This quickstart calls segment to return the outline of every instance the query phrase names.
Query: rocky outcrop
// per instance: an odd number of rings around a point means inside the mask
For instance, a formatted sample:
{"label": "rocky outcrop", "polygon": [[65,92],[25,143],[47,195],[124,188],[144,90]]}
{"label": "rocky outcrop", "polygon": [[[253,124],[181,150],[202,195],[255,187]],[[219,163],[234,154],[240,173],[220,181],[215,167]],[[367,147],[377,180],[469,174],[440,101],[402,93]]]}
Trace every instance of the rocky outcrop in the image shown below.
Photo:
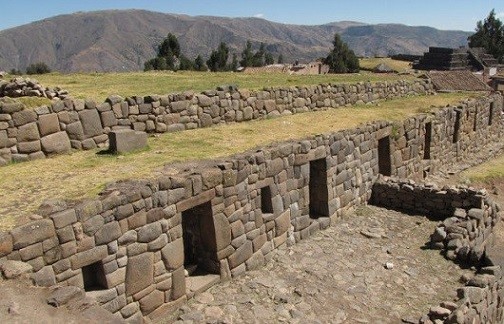
{"label": "rocky outcrop", "polygon": [[44,87],[40,85],[38,81],[34,79],[18,77],[10,80],[11,81],[0,81],[0,97],[9,97],[14,98],[26,96],[40,97],[44,97],[50,99],[58,98],[63,99],[69,98],[68,92],[59,88],[60,87],[52,88]]}

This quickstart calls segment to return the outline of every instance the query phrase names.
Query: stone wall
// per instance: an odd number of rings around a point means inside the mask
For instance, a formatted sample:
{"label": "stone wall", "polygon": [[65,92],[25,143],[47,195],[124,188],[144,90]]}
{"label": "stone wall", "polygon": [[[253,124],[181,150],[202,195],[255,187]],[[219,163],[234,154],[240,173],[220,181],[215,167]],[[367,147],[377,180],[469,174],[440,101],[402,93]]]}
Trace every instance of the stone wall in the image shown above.
{"label": "stone wall", "polygon": [[187,92],[160,96],[132,97],[124,99],[118,96],[111,96],[103,104],[88,100],[72,99],[56,100],[49,106],[44,106],[33,109],[25,109],[20,103],[4,102],[0,101],[0,166],[12,161],[17,162],[43,158],[50,155],[68,152],[71,148],[78,149],[92,149],[106,144],[108,132],[113,129],[130,128],[139,131],[163,133],[210,126],[223,123],[248,121],[254,119],[299,113],[322,109],[333,108],[358,103],[365,103],[381,99],[389,99],[402,96],[430,93],[432,89],[431,84],[425,81],[400,81],[392,83],[361,83],[350,85],[323,85],[307,87],[271,88],[261,91],[236,90],[226,91],[206,91],[202,93]]}
{"label": "stone wall", "polygon": [[[39,211],[40,219],[14,229],[0,236],[0,260],[20,260],[33,266],[35,282],[42,285],[74,285],[85,289],[112,313],[131,322],[139,322],[143,316],[155,317],[172,309],[215,281],[226,280],[262,265],[271,258],[273,250],[295,243],[332,224],[348,209],[367,202],[371,198],[373,186],[380,174],[419,178],[457,160],[471,160],[476,152],[483,152],[491,145],[502,145],[501,137],[504,131],[501,95],[492,94],[487,97],[465,102],[458,107],[447,107],[430,114],[423,114],[395,124],[377,121],[355,128],[295,141],[281,143],[219,161],[192,163],[168,166],[163,176],[147,181],[128,181],[111,184],[97,198],[73,203],[63,201],[42,205]],[[98,110],[84,108],[77,113],[90,111],[98,114]],[[492,110],[492,125],[487,121]]]}
{"label": "stone wall", "polygon": [[431,218],[442,221],[431,236],[431,248],[440,249],[447,258],[461,263],[467,266],[477,267],[478,273],[472,278],[467,278],[467,285],[458,289],[457,294],[458,298],[455,302],[447,301],[431,308],[428,314],[421,319],[419,323],[431,323],[437,319],[447,323],[501,323],[504,319],[504,280],[502,276],[502,265],[494,259],[489,251],[494,245],[495,235],[493,231],[502,216],[500,209],[486,194],[484,190],[450,187],[438,188],[434,185],[417,185],[412,181],[402,181],[387,179],[381,179],[374,184],[371,203],[389,208],[424,214]]}

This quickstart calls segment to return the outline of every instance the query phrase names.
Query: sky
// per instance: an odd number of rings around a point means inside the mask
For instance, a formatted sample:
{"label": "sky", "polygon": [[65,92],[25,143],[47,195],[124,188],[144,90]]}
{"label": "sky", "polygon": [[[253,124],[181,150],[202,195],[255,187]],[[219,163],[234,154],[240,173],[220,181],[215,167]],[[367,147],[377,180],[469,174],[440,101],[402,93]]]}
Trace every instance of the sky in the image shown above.
{"label": "sky", "polygon": [[504,0],[494,0],[344,0],[255,0],[251,1],[239,0],[224,0],[212,1],[182,0],[178,1],[168,0],[78,0],[46,0],[42,1],[26,0],[15,1],[1,0],[0,5],[0,30],[6,29],[58,15],[73,13],[79,11],[91,11],[109,9],[143,9],[167,13],[186,14],[192,16],[202,15],[232,17],[256,17],[287,24],[315,25],[338,21],[356,21],[373,24],[382,23],[398,23],[413,26],[429,26],[445,30],[455,30],[474,31],[478,20],[483,20],[493,8],[498,16],[504,23]]}

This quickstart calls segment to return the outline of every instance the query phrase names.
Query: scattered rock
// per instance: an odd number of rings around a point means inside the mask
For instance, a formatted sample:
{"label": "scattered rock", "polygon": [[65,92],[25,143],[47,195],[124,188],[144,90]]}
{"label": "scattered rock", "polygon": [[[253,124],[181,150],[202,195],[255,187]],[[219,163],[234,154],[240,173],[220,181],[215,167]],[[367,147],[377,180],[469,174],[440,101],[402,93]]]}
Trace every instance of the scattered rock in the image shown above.
{"label": "scattered rock", "polygon": [[394,264],[391,262],[387,262],[384,267],[389,270],[392,270],[394,268]]}
{"label": "scattered rock", "polygon": [[19,261],[9,260],[0,263],[0,270],[7,279],[11,279],[16,278],[24,274],[29,273],[33,271],[33,267],[30,264]]}

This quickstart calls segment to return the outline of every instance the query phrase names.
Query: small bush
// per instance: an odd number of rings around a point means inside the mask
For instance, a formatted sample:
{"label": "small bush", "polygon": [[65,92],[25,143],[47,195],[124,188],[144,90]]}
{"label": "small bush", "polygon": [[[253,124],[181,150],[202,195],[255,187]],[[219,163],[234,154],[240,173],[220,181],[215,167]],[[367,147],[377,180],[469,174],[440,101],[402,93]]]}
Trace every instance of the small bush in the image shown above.
{"label": "small bush", "polygon": [[26,74],[30,75],[37,74],[43,74],[50,73],[51,71],[49,67],[45,63],[41,62],[37,63],[35,63],[28,66],[26,70]]}

